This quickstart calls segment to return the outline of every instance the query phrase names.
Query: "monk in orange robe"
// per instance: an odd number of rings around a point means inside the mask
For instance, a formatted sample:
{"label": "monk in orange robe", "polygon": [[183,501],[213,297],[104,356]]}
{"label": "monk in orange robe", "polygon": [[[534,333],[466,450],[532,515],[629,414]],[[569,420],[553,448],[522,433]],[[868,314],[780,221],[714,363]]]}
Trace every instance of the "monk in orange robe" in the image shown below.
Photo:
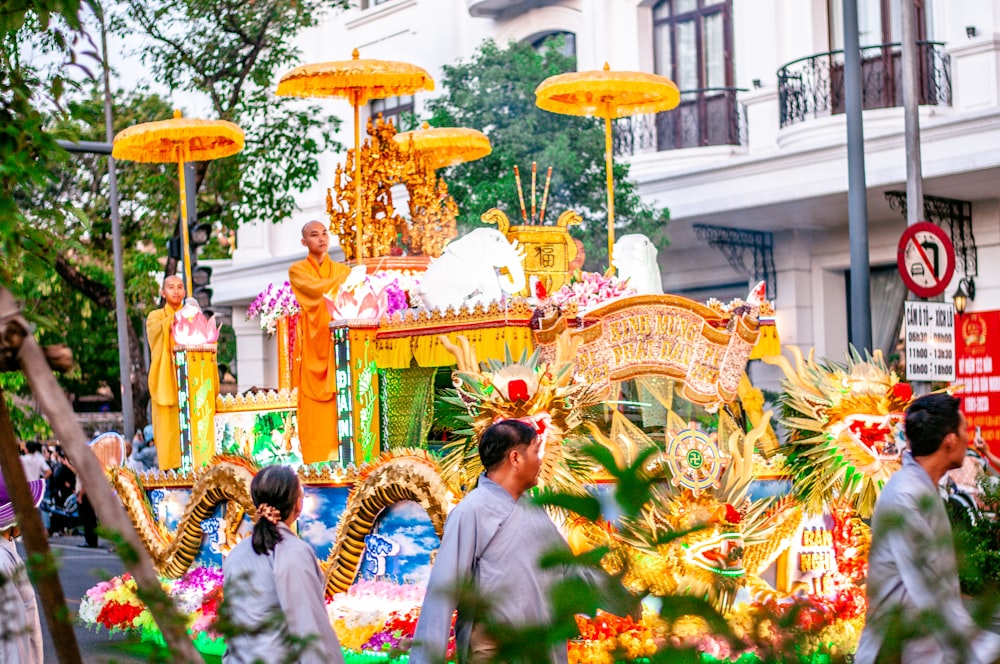
{"label": "monk in orange robe", "polygon": [[329,325],[332,320],[323,297],[327,292],[333,295],[351,273],[351,268],[328,258],[329,236],[326,226],[318,221],[310,221],[302,227],[302,244],[309,250],[306,259],[292,264],[289,270],[289,281],[301,309],[296,335],[296,347],[294,351],[293,383],[298,389],[298,430],[304,464],[338,459],[336,388],[335,379],[335,361]]}
{"label": "monk in orange robe", "polygon": [[161,294],[165,301],[165,306],[150,313],[146,320],[147,337],[150,348],[150,363],[148,382],[152,406],[152,421],[159,468],[163,470],[181,467],[180,424],[178,394],[173,348],[172,324],[176,313],[181,309],[185,295],[185,284],[179,276],[168,276],[163,281]]}

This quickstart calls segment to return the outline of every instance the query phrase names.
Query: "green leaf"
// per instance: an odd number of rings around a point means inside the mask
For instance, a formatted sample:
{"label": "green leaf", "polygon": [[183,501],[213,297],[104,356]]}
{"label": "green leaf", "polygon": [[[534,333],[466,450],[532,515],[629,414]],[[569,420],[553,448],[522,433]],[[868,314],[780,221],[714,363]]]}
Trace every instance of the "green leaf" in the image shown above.
{"label": "green leaf", "polygon": [[601,514],[601,505],[597,498],[591,495],[574,495],[563,493],[557,493],[546,491],[533,497],[532,501],[537,505],[562,508],[592,521],[597,521]]}

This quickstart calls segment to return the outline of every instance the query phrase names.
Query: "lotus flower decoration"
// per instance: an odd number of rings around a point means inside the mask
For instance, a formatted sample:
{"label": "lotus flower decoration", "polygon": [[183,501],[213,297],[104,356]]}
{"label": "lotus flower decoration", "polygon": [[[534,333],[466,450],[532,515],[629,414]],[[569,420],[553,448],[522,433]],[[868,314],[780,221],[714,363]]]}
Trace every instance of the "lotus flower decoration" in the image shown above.
{"label": "lotus flower decoration", "polygon": [[409,307],[407,292],[400,283],[400,279],[385,270],[369,275],[358,281],[348,281],[334,294],[325,294],[325,299],[328,310],[333,320],[349,320],[368,319],[377,320]]}
{"label": "lotus flower decoration", "polygon": [[505,367],[491,377],[491,382],[505,401],[528,401],[532,399],[537,391],[539,383],[539,376],[530,368],[521,364],[514,364]]}
{"label": "lotus flower decoration", "polygon": [[214,313],[210,318],[206,317],[197,305],[188,301],[175,316],[173,324],[173,335],[176,344],[182,346],[195,346],[216,344],[219,337],[219,329]]}

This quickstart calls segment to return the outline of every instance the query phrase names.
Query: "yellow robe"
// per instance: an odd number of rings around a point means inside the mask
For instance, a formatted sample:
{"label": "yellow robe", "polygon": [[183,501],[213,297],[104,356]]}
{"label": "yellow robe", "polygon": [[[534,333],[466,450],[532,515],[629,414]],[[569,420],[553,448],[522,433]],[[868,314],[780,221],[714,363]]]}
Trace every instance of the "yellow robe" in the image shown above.
{"label": "yellow robe", "polygon": [[337,418],[335,374],[335,362],[329,326],[331,318],[322,295],[339,287],[350,273],[350,268],[328,258],[320,266],[311,256],[289,267],[289,281],[301,308],[295,342],[293,373],[293,385],[298,387],[298,430],[304,464],[340,459],[337,444]]}
{"label": "yellow robe", "polygon": [[150,367],[148,377],[148,382],[151,399],[155,446],[157,453],[159,468],[163,470],[181,467],[180,422],[176,373],[173,355],[174,342],[171,330],[174,317],[178,310],[167,305],[151,312],[147,318],[146,325],[148,342],[150,347]]}

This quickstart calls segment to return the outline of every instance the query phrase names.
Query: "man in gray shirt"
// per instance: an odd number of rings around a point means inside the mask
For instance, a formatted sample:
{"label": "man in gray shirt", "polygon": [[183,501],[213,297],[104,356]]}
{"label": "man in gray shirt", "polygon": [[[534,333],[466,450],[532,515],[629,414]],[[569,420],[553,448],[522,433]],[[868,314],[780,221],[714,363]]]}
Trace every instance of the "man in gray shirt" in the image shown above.
{"label": "man in gray shirt", "polygon": [[856,653],[855,664],[878,664],[896,661],[926,664],[975,663],[988,664],[1000,657],[1000,636],[978,628],[962,604],[950,522],[936,484],[945,472],[962,466],[969,440],[966,419],[959,409],[959,399],[939,392],[916,399],[907,410],[905,428],[910,450],[904,452],[902,468],[890,478],[880,494],[872,520],[872,537],[866,593],[868,604],[867,621]]}
{"label": "man in gray shirt", "polygon": [[[555,582],[565,577],[567,570],[559,568],[541,569],[538,564],[543,554],[568,545],[545,511],[533,505],[524,493],[536,485],[544,454],[544,443],[531,426],[519,420],[504,420],[490,426],[484,433],[479,444],[479,454],[486,472],[480,476],[478,484],[449,515],[432,570],[410,653],[410,664],[437,664],[444,661],[453,614],[458,604],[456,590],[465,582],[472,582],[480,595],[490,603],[489,619],[497,624],[513,627],[541,626],[550,620],[549,591]],[[496,648],[482,627],[482,623],[460,606],[455,629],[459,662],[486,663],[496,654]],[[547,662],[563,663],[567,661],[566,643],[552,646]]]}

